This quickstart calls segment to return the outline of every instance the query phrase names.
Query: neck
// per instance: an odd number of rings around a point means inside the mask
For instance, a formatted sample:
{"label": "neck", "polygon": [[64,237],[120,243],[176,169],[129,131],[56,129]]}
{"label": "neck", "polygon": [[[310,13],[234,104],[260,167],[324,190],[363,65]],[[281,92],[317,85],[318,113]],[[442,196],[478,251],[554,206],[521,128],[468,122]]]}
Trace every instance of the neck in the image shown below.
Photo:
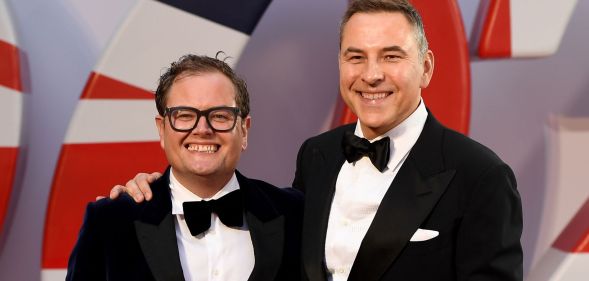
{"label": "neck", "polygon": [[215,175],[207,175],[203,176],[190,173],[188,174],[178,173],[172,170],[172,172],[178,181],[183,186],[191,192],[201,198],[209,198],[213,196],[221,190],[229,181],[233,175],[232,173],[221,175],[213,174]]}

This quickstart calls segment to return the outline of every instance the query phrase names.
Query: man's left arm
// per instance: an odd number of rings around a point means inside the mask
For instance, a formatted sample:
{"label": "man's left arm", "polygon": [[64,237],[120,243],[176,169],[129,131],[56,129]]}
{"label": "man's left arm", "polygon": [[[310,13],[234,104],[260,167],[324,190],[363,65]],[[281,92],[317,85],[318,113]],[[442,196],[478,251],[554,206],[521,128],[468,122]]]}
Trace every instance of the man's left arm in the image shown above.
{"label": "man's left arm", "polygon": [[489,280],[514,281],[523,279],[523,254],[520,241],[522,230],[522,209],[520,196],[517,190],[515,177],[511,169],[505,164],[500,164],[489,169],[480,177],[469,198],[462,222],[458,231],[456,254],[457,280]]}

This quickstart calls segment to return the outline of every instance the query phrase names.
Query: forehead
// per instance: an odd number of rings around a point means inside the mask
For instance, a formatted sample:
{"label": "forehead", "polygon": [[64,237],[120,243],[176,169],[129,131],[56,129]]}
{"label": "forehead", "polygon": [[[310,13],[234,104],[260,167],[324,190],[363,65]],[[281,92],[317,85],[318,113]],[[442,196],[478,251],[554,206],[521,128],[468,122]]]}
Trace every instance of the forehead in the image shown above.
{"label": "forehead", "polygon": [[167,99],[167,106],[177,106],[184,105],[197,107],[199,108],[223,105],[232,106],[235,104],[235,90],[234,86],[229,78],[223,74],[215,71],[216,72],[190,73],[185,73],[178,76],[174,81],[169,91]]}
{"label": "forehead", "polygon": [[360,48],[365,47],[382,47],[396,45],[404,46],[407,45],[415,45],[416,43],[412,25],[410,24],[405,15],[400,12],[361,12],[351,16],[349,20],[342,29],[342,39],[341,48],[344,49],[351,46]]}

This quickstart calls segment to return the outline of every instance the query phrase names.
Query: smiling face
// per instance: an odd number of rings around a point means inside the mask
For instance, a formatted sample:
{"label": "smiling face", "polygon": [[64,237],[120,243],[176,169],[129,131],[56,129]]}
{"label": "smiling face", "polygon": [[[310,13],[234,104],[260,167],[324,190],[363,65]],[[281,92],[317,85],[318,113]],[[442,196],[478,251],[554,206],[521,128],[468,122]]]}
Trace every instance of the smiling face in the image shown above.
{"label": "smiling face", "polygon": [[[237,124],[233,130],[226,132],[215,132],[208,125],[204,116],[200,118],[196,127],[190,132],[177,132],[170,125],[168,118],[157,115],[156,122],[160,137],[160,142],[168,160],[173,169],[174,175],[182,184],[190,189],[192,178],[205,179],[209,182],[218,182],[219,186],[210,188],[221,188],[231,177],[237,165],[241,152],[247,147],[247,135],[250,124],[250,117],[238,117]],[[177,77],[170,88],[166,100],[166,107],[188,106],[203,110],[213,107],[223,106],[236,107],[235,94],[235,88],[229,79],[219,72],[206,72],[197,74],[184,74]]]}
{"label": "smiling face", "polygon": [[359,118],[364,136],[369,139],[382,135],[402,122],[418,107],[421,96],[421,89],[428,86],[433,70],[433,53],[428,50],[423,56],[419,56],[419,48],[412,26],[401,12],[375,12],[373,13],[357,13],[352,16],[342,29],[342,37],[339,56],[340,86],[340,93],[344,101]]}

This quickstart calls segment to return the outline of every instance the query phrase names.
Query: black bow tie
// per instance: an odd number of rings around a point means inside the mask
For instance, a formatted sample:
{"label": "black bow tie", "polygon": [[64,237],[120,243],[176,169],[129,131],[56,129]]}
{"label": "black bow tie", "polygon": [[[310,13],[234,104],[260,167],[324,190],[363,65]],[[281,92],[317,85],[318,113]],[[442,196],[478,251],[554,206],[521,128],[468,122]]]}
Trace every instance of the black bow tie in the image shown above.
{"label": "black bow tie", "polygon": [[369,157],[374,166],[382,173],[385,169],[389,161],[390,139],[386,137],[372,143],[370,143],[367,139],[358,137],[352,131],[347,131],[344,135],[342,142],[342,147],[346,160],[350,163],[354,162],[365,156]]}
{"label": "black bow tie", "polygon": [[192,235],[195,236],[209,229],[211,221],[211,213],[216,213],[222,223],[230,227],[239,227],[243,225],[243,198],[240,190],[236,190],[216,200],[184,202],[183,207],[185,220]]}

